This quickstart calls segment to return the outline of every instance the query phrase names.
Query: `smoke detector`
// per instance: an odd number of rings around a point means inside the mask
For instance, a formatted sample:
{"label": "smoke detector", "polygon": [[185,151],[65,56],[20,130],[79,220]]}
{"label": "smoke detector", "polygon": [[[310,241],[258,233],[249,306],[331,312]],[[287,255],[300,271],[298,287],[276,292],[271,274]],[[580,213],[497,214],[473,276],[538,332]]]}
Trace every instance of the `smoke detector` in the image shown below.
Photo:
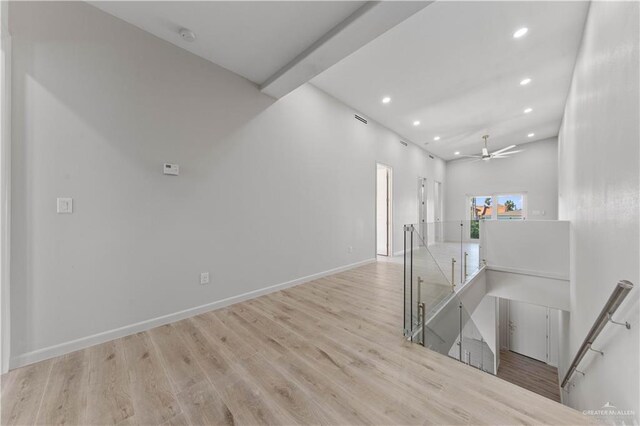
{"label": "smoke detector", "polygon": [[179,31],[179,35],[180,35],[182,39],[188,42],[193,42],[196,38],[196,36],[194,32],[190,30],[185,28],[181,28]]}

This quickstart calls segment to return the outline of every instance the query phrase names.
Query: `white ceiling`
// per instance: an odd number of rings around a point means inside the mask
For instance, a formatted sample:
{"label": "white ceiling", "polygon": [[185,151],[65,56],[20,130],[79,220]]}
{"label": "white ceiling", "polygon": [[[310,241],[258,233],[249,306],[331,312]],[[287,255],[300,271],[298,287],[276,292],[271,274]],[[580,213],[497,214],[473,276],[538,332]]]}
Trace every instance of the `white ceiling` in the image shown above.
{"label": "white ceiling", "polygon": [[[302,52],[361,7],[365,1],[245,1],[103,1],[90,3],[98,8],[178,46],[213,62],[258,84],[262,83],[286,65]],[[197,40],[191,43],[182,40],[178,33],[182,26],[196,32]]]}
{"label": "white ceiling", "polygon": [[[455,159],[454,152],[459,150],[463,154],[478,154],[482,148],[482,134],[489,133],[489,151],[516,144],[557,136],[588,8],[587,2],[437,2],[418,12],[313,79],[312,83],[366,115],[422,146],[444,159]],[[519,40],[511,35],[520,27],[529,27],[529,32]],[[533,80],[528,86],[520,86],[519,81],[528,76]],[[385,95],[393,99],[388,105],[380,103]],[[523,109],[533,107],[533,112],[524,115]],[[414,120],[420,120],[420,126],[413,126]],[[528,133],[535,133],[535,137],[527,138]],[[442,137],[439,141],[432,140],[436,136]]]}

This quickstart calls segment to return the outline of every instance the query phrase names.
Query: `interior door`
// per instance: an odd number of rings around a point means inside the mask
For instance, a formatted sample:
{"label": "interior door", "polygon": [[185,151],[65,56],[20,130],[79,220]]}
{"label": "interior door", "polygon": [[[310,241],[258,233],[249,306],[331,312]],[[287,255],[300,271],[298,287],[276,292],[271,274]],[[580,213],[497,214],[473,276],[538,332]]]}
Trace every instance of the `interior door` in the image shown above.
{"label": "interior door", "polygon": [[426,178],[418,177],[418,222],[419,232],[422,237],[426,240],[429,233],[427,227],[427,197]]}
{"label": "interior door", "polygon": [[546,363],[548,359],[547,344],[547,333],[548,327],[547,308],[542,306],[509,300],[509,349],[514,352],[539,360]]}

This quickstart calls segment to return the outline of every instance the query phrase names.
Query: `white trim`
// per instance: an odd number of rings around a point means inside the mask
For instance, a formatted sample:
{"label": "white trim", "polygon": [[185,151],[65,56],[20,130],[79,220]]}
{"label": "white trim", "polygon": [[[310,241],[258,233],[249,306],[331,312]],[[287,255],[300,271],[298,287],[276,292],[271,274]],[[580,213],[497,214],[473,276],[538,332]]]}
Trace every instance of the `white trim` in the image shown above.
{"label": "white trim", "polygon": [[493,271],[511,273],[551,279],[565,281],[570,281],[570,278],[566,276],[558,274],[543,272],[533,270],[521,269],[517,268],[507,267],[492,265],[487,265],[487,270]]}
{"label": "white trim", "polygon": [[2,86],[0,90],[2,101],[0,123],[1,140],[0,145],[0,276],[0,373],[4,374],[9,370],[10,360],[10,272],[11,188],[11,45],[11,37],[8,27],[8,2],[2,1],[0,5],[1,46],[0,61],[0,82]]}
{"label": "white trim", "polygon": [[203,313],[288,288],[330,275],[375,262],[376,258],[373,258],[328,270],[267,287],[245,293],[203,305],[132,324],[59,344],[40,349],[19,355],[11,359],[10,366],[13,369],[58,356],[123,337],[187,318]]}
{"label": "white trim", "polygon": [[[528,191],[514,191],[510,192],[497,192],[486,195],[480,195],[466,194],[466,203],[467,209],[466,216],[462,217],[468,217],[469,213],[469,208],[471,205],[471,199],[479,197],[491,198],[491,206],[498,206],[498,197],[502,196],[515,195],[522,195],[523,199],[522,200],[522,219],[512,219],[515,220],[526,220],[528,216],[528,210],[527,212],[528,205],[527,201],[528,195]],[[480,219],[483,220],[499,220],[498,215],[497,208],[492,209],[492,213],[490,219]],[[470,217],[468,220],[471,221]]]}

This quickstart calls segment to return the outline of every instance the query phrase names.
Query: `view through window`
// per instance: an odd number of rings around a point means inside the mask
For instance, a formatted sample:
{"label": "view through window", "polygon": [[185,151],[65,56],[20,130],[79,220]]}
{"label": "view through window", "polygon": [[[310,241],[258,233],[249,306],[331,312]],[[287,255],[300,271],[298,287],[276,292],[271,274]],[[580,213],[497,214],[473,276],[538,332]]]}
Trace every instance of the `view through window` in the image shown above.
{"label": "view through window", "polygon": [[479,239],[479,221],[487,218],[491,219],[491,212],[492,196],[475,196],[471,198],[470,234],[470,238],[475,239]]}
{"label": "view through window", "polygon": [[505,195],[496,195],[470,196],[470,239],[479,239],[479,229],[481,220],[522,220],[525,218],[524,211],[524,194],[509,194]]}
{"label": "view through window", "polygon": [[523,195],[519,194],[514,195],[501,195],[497,197],[498,206],[497,211],[497,220],[510,220],[514,219],[519,220],[523,219]]}

